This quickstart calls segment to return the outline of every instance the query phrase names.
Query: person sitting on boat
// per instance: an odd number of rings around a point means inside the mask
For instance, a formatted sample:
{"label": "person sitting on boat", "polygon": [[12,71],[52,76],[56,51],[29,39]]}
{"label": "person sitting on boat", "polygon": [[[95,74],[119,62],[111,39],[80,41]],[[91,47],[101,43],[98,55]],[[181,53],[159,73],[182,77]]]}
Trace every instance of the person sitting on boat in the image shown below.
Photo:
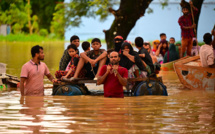
{"label": "person sitting on boat", "polygon": [[[61,79],[65,78],[69,78],[73,77],[77,67],[78,61],[79,63],[79,58],[80,58],[78,54],[77,53],[77,48],[75,44],[70,44],[67,48],[67,50],[71,58],[71,60],[67,66],[67,67],[65,71],[59,70],[60,71],[56,71],[55,76],[56,78]],[[79,78],[83,78],[85,75],[86,71],[82,70],[80,74],[79,72]],[[88,44],[84,42],[81,44],[85,43],[83,44]]]}
{"label": "person sitting on boat", "polygon": [[115,47],[114,45],[114,51],[119,52],[117,53],[121,54],[121,46],[123,42],[123,37],[119,35],[114,38],[114,43]]}
{"label": "person sitting on boat", "polygon": [[152,50],[153,54],[154,56],[160,43],[160,41],[159,40],[155,40],[152,42],[153,48]]}
{"label": "person sitting on boat", "polygon": [[158,62],[156,57],[153,53],[151,49],[151,47],[150,42],[144,42],[144,43],[143,47],[147,50],[150,55],[152,59],[153,64],[157,62]]}
{"label": "person sitting on boat", "polygon": [[164,59],[163,63],[171,62],[172,61],[180,59],[179,58],[179,56],[176,50],[176,46],[174,44],[170,44],[169,50],[165,53]]}
{"label": "person sitting on boat", "polygon": [[98,79],[97,82],[98,85],[103,84],[104,84],[104,97],[117,97],[122,98],[124,97],[123,90],[123,86],[125,86],[127,85],[128,71],[126,68],[120,66],[119,63],[120,60],[119,53],[115,51],[111,52],[109,57],[110,61],[110,64],[108,65],[103,65],[99,73]]}
{"label": "person sitting on boat", "polygon": [[84,41],[82,44],[82,48],[86,54],[89,50],[90,52],[90,43],[88,41]]}
{"label": "person sitting on boat", "polygon": [[214,27],[211,32],[213,37],[212,45],[213,47],[214,55],[215,57],[215,24]]}
{"label": "person sitting on boat", "polygon": [[80,58],[81,57],[77,66],[76,73],[75,71],[74,77],[71,78],[71,80],[74,80],[79,77],[78,76],[83,67],[87,70],[85,77],[90,78],[96,80],[97,80],[98,74],[102,66],[105,65],[106,61],[107,52],[103,49],[99,49],[101,48],[101,43],[100,39],[96,38],[94,38],[91,42],[92,45],[90,46],[94,49],[86,53],[84,52],[80,54]]}
{"label": "person sitting on boat", "polygon": [[[121,47],[122,52],[120,56],[121,61],[120,59],[119,65],[126,68],[127,70],[128,68],[128,76],[129,78],[142,77],[144,78],[147,77],[147,72],[144,66],[142,61],[137,52],[133,50],[133,48],[130,43],[132,42],[128,41],[124,41],[123,45],[122,43],[122,49]],[[141,74],[139,74],[139,69],[141,72]]]}
{"label": "person sitting on boat", "polygon": [[212,44],[212,35],[209,33],[205,33],[203,37],[203,41],[206,43],[200,47],[200,59],[202,67],[210,67],[215,68],[215,60]]}
{"label": "person sitting on boat", "polygon": [[194,56],[199,55],[200,45],[199,47],[198,42],[196,38],[193,38],[193,46],[191,52],[191,56]]}
{"label": "person sitting on boat", "polygon": [[175,44],[176,46],[176,50],[180,57],[181,51],[181,41],[177,41]]}
{"label": "person sitting on boat", "polygon": [[47,76],[48,79],[53,82],[57,82],[56,81],[52,75],[51,75],[47,66],[44,62],[42,62],[40,61],[45,59],[44,58],[43,47],[36,45],[31,48],[31,51],[32,59],[28,62],[23,65],[21,71],[20,91],[22,96],[43,96],[44,94],[44,82],[43,84],[44,75]]}
{"label": "person sitting on boat", "polygon": [[155,54],[157,56],[158,62],[162,64],[163,62],[163,58],[165,54],[168,50],[168,42],[165,40],[161,40],[160,45],[159,45],[157,50]]}
{"label": "person sitting on boat", "polygon": [[161,66],[159,62],[158,64],[157,57],[152,54],[151,47],[150,43],[144,43],[143,47],[147,50],[150,55],[151,56],[154,67],[154,71],[156,74],[160,74],[159,73]]}
{"label": "person sitting on boat", "polygon": [[136,37],[135,40],[135,45],[138,50],[139,50],[138,52],[139,56],[143,62],[143,64],[145,67],[147,71],[148,75],[151,75],[149,74],[154,73],[154,67],[152,59],[148,51],[143,47],[144,45],[143,46],[144,42],[143,44],[144,41],[142,37]]}
{"label": "person sitting on boat", "polygon": [[161,33],[160,36],[160,41],[165,40],[167,40],[167,37],[165,33]]}
{"label": "person sitting on boat", "polygon": [[[68,64],[71,60],[71,57],[68,52],[67,50],[67,48],[64,52],[59,64],[59,70],[65,71]],[[70,39],[70,44],[75,44],[78,49],[79,46],[79,42],[80,44],[79,39],[79,37],[75,35],[73,35]],[[77,48],[77,53],[79,56],[79,51]]]}

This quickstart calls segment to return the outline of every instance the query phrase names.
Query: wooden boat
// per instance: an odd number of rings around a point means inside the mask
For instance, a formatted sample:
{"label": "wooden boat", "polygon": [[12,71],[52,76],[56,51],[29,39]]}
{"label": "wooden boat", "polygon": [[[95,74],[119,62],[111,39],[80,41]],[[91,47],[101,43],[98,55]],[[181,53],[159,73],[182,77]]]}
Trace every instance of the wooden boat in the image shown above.
{"label": "wooden boat", "polygon": [[[168,95],[165,84],[164,86],[163,84],[161,77],[156,78],[129,78],[128,81],[134,83],[134,85],[131,90],[128,88],[128,84],[126,88],[127,90],[124,91],[124,94],[128,94],[126,95],[131,96],[152,95]],[[96,85],[97,81],[96,80],[82,79],[72,80],[68,79],[64,79],[61,81],[57,82],[53,84],[53,94],[51,95],[63,95],[67,96],[82,95],[87,95],[91,94],[85,85],[87,83],[95,83]]]}
{"label": "wooden boat", "polygon": [[174,69],[173,64],[177,61],[174,61],[170,62],[161,64],[161,70],[164,71],[174,71]]}
{"label": "wooden boat", "polygon": [[186,87],[190,89],[205,90],[215,91],[215,68],[213,68],[201,67],[200,57],[198,56],[193,56],[195,57],[190,57],[179,61],[174,63],[174,67],[175,71],[176,72],[181,83]]}
{"label": "wooden boat", "polygon": [[12,75],[6,74],[6,64],[2,63],[0,63],[0,86],[4,86],[3,85],[7,87],[14,88],[16,88],[18,83],[20,82],[20,79],[17,77]]}
{"label": "wooden boat", "polygon": [[174,71],[174,63],[180,61],[180,60],[188,58],[188,56],[187,56],[185,57],[184,57],[180,59],[166,63],[161,64],[161,70],[164,71]]}

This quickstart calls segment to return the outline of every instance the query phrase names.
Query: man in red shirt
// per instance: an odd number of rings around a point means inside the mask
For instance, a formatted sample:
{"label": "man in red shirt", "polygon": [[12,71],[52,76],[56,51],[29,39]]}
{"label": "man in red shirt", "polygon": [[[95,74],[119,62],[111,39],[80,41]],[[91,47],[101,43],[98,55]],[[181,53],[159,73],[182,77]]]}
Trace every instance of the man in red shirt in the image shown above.
{"label": "man in red shirt", "polygon": [[127,85],[128,71],[126,68],[119,66],[120,56],[119,58],[119,53],[115,51],[114,51],[110,53],[110,65],[103,65],[100,72],[99,71],[99,76],[97,82],[98,85],[103,84],[104,84],[104,97],[115,97],[122,98],[124,97],[123,90],[123,86],[125,86]]}
{"label": "man in red shirt", "polygon": [[[182,50],[180,56],[181,57],[183,57],[186,50],[187,48],[187,55],[191,56],[191,51],[193,43],[193,39],[191,39],[195,36],[193,30],[196,26],[196,24],[192,24],[192,16],[189,12],[189,11],[188,7],[182,7],[183,16],[180,17],[178,21],[179,24],[181,28],[181,34],[182,38],[181,42],[182,46]],[[193,5],[192,1],[188,2],[190,3],[191,9],[192,7],[194,11],[194,15],[196,15],[198,11],[199,10],[195,7]]]}

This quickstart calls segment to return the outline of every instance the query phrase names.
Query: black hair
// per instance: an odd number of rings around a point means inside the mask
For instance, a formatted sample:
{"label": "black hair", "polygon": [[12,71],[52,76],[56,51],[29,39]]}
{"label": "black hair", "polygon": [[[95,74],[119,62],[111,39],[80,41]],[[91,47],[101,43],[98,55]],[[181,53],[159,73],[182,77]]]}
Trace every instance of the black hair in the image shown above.
{"label": "black hair", "polygon": [[175,42],[175,38],[174,37],[170,37],[170,39],[174,39]]}
{"label": "black hair", "polygon": [[188,6],[184,6],[183,5],[182,10],[185,8],[189,10],[189,7]]}
{"label": "black hair", "polygon": [[203,37],[203,41],[207,44],[210,45],[212,41],[212,35],[209,33],[205,33]]}
{"label": "black hair", "polygon": [[37,46],[33,46],[31,49],[31,52],[32,58],[36,56],[35,55],[36,53],[40,53],[40,49],[44,50],[42,49],[44,48],[38,45],[35,45]]}
{"label": "black hair", "polygon": [[109,54],[115,50],[113,49],[108,49],[107,52]]}
{"label": "black hair", "polygon": [[143,39],[142,37],[136,37],[135,40],[135,45],[138,47],[142,47],[143,45],[144,40]]}
{"label": "black hair", "polygon": [[87,41],[84,41],[82,44],[82,49],[85,51],[89,49],[90,45],[91,44]]}
{"label": "black hair", "polygon": [[101,44],[101,42],[99,38],[94,38],[93,40],[92,38],[91,44],[95,42],[97,42]]}
{"label": "black hair", "polygon": [[77,48],[75,44],[70,44],[67,48],[67,50],[71,49],[71,48],[75,50],[76,52]]}
{"label": "black hair", "polygon": [[145,46],[151,46],[149,42],[145,42],[144,45]]}
{"label": "black hair", "polygon": [[70,38],[70,42],[73,42],[71,41],[75,40],[80,38],[76,35],[74,35]]}
{"label": "black hair", "polygon": [[161,33],[160,36],[160,37],[164,35],[166,36],[166,34],[165,33]]}

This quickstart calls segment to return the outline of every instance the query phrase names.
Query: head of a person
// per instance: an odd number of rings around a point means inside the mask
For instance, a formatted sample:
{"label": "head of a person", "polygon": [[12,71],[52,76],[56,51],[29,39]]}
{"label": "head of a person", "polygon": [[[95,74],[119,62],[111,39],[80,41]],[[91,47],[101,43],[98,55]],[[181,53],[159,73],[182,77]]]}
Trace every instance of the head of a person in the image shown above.
{"label": "head of a person", "polygon": [[72,57],[77,54],[77,48],[75,44],[70,44],[67,48],[67,50],[70,56]]}
{"label": "head of a person", "polygon": [[166,41],[166,37],[167,38],[165,33],[161,33],[160,35],[160,39],[163,40],[165,39]]}
{"label": "head of a person", "polygon": [[43,47],[42,47],[38,45],[35,46],[34,45],[31,49],[31,52],[32,58],[37,58],[39,60],[44,60],[44,56]]}
{"label": "head of a person", "polygon": [[196,38],[193,38],[193,46],[196,46],[198,42]]}
{"label": "head of a person", "polygon": [[98,51],[99,50],[101,46],[101,42],[99,38],[94,38],[93,40],[92,38],[91,44],[91,48],[92,46],[93,50]]}
{"label": "head of a person", "polygon": [[90,43],[88,41],[84,41],[82,44],[82,48],[85,52],[86,51],[90,50]]}
{"label": "head of a person", "polygon": [[118,65],[120,60],[119,53],[115,51],[111,52],[109,57],[110,61],[111,64],[114,65]]}
{"label": "head of a person", "polygon": [[181,46],[181,42],[179,41],[177,41],[176,44],[176,46]]}
{"label": "head of a person", "polygon": [[169,41],[170,44],[175,44],[175,38],[173,37],[171,37]]}
{"label": "head of a person", "polygon": [[70,44],[75,44],[77,48],[78,48],[80,44],[80,40],[78,36],[77,35],[73,35],[70,39]]}
{"label": "head of a person", "polygon": [[115,51],[119,52],[121,48],[122,42],[123,44],[123,37],[119,35],[115,37],[114,40],[114,46],[115,44],[114,49]]}
{"label": "head of a person", "polygon": [[203,37],[203,41],[206,42],[204,43],[210,45],[212,42],[212,35],[209,33],[205,33]]}
{"label": "head of a person", "polygon": [[110,53],[114,51],[114,49],[109,49],[107,50],[108,58],[110,55]]}
{"label": "head of a person", "polygon": [[143,47],[144,41],[142,37],[136,37],[135,40],[135,46],[141,48],[139,47]]}
{"label": "head of a person", "polygon": [[123,51],[127,51],[129,53],[133,52],[133,47],[131,46],[131,42],[126,40],[125,40],[122,45],[121,50]]}
{"label": "head of a person", "polygon": [[157,50],[158,46],[159,46],[160,42],[159,40],[155,40],[151,43],[153,44],[153,49],[156,50]]}
{"label": "head of a person", "polygon": [[151,46],[149,42],[145,42],[143,46],[150,54],[151,48]]}
{"label": "head of a person", "polygon": [[168,48],[168,42],[165,40],[161,40],[160,45],[162,45],[162,48]]}
{"label": "head of a person", "polygon": [[182,10],[183,15],[188,15],[189,13],[189,7],[188,6],[184,6],[183,5]]}

